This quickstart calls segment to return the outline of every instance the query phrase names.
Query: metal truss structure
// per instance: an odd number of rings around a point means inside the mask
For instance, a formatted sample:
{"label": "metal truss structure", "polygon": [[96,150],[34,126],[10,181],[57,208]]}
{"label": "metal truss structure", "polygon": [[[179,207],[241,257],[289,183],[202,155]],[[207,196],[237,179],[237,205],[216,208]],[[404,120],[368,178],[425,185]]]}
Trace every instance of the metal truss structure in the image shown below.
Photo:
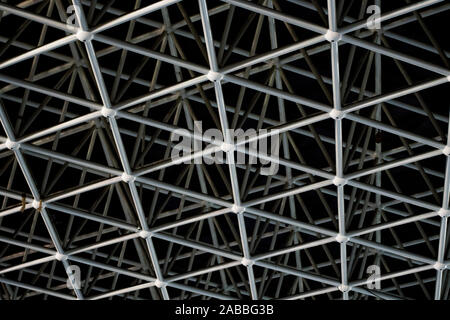
{"label": "metal truss structure", "polygon": [[[156,1],[72,0],[21,0],[0,2],[0,123],[0,299],[337,299],[448,299],[450,290],[448,233],[450,172],[449,112],[450,50],[450,2],[443,0],[358,0],[166,0]],[[229,134],[229,129],[272,129],[281,139],[278,156],[257,154],[246,144],[263,138],[259,133],[240,143]],[[175,161],[171,156],[173,133],[181,128],[203,148]],[[274,175],[261,175],[262,163],[234,164],[238,153],[279,164]],[[199,120],[205,128],[217,128],[223,132],[223,143],[194,133]],[[222,150],[229,161],[211,164],[191,161]]]}

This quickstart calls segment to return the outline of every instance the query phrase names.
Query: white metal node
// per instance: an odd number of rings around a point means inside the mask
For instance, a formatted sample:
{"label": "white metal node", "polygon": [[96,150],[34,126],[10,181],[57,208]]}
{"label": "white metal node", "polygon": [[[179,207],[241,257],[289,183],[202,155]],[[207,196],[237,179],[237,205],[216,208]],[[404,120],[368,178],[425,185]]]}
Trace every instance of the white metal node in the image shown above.
{"label": "white metal node", "polygon": [[247,267],[252,266],[254,263],[254,261],[250,259],[244,257],[244,259],[243,257],[241,261],[242,265],[243,265]]}
{"label": "white metal node", "polygon": [[231,207],[231,210],[233,213],[240,214],[244,212],[245,211],[245,207],[239,206],[235,204]]}
{"label": "white metal node", "polygon": [[93,36],[93,34],[91,32],[85,31],[81,29],[79,29],[76,34],[77,39],[82,42],[88,41],[92,40]]}
{"label": "white metal node", "polygon": [[34,199],[32,202],[32,207],[37,210],[42,209],[45,207],[45,203],[41,201]]}
{"label": "white metal node", "polygon": [[340,120],[344,118],[345,117],[345,113],[343,111],[335,109],[334,109],[329,112],[330,117],[335,120]]}
{"label": "white metal node", "polygon": [[338,287],[339,291],[344,292],[342,293],[349,292],[351,288],[347,285],[339,285]]}
{"label": "white metal node", "polygon": [[20,144],[16,142],[9,139],[8,138],[5,142],[5,146],[10,150],[17,150],[20,146]]}
{"label": "white metal node", "polygon": [[128,174],[125,172],[123,172],[121,178],[123,179],[121,180],[127,183],[132,182],[134,182],[136,178],[136,177],[132,175]]}
{"label": "white metal node", "polygon": [[101,112],[104,117],[110,118],[115,117],[117,113],[116,110],[106,107],[102,107]]}
{"label": "white metal node", "polygon": [[438,270],[442,270],[446,269],[446,265],[438,261],[439,262],[437,262],[433,265],[434,269]]}
{"label": "white metal node", "polygon": [[450,146],[446,145],[442,150],[442,151],[446,156],[450,156]]}
{"label": "white metal node", "polygon": [[336,186],[343,186],[347,184],[348,182],[348,180],[344,178],[340,177],[338,177],[336,176],[333,180],[333,184]]}
{"label": "white metal node", "polygon": [[207,78],[212,82],[219,81],[223,79],[223,74],[210,70],[207,74]]}
{"label": "white metal node", "polygon": [[153,233],[149,231],[143,230],[139,232],[139,236],[144,239],[149,238],[153,236]]}
{"label": "white metal node", "polygon": [[335,238],[337,242],[342,243],[344,243],[348,242],[350,238],[348,236],[340,234],[338,234]]}
{"label": "white metal node", "polygon": [[58,252],[58,253],[55,254],[55,259],[59,261],[63,261],[68,259],[67,255],[62,254]]}
{"label": "white metal node", "polygon": [[330,30],[328,30],[325,35],[325,39],[330,42],[334,42],[339,41],[342,39],[342,35],[340,33]]}
{"label": "white metal node", "polygon": [[438,215],[443,218],[445,218],[450,217],[450,210],[448,209],[441,208],[438,212]]}
{"label": "white metal node", "polygon": [[235,147],[234,145],[229,143],[223,142],[221,145],[221,150],[224,152],[234,151]]}
{"label": "white metal node", "polygon": [[157,288],[162,288],[166,286],[166,283],[161,281],[158,279],[157,278],[154,283]]}

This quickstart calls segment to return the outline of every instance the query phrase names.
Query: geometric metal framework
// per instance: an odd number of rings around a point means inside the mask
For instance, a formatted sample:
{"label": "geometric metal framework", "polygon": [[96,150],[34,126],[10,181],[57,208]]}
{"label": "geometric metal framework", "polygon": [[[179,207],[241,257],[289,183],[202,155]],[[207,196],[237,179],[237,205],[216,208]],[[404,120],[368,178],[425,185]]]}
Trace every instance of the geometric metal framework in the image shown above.
{"label": "geometric metal framework", "polygon": [[[449,220],[450,157],[449,124],[450,41],[445,31],[450,29],[450,2],[442,0],[363,1],[337,0],[170,0],[156,1],[72,0],[13,0],[0,2],[0,203],[0,299],[7,299],[317,299],[450,299]],[[263,137],[258,133],[243,142],[235,141],[228,128],[261,131],[280,137],[279,153],[260,155],[247,146]],[[173,134],[180,130],[202,147],[181,160],[172,158]],[[200,120],[204,129],[219,129],[224,134],[222,143],[195,133]],[[192,161],[223,150],[227,162],[210,164]],[[235,164],[237,153],[260,158],[258,163]],[[276,173],[264,176],[262,160],[279,165]],[[382,14],[367,23],[379,7]],[[379,270],[379,278],[373,278],[369,270]]]}

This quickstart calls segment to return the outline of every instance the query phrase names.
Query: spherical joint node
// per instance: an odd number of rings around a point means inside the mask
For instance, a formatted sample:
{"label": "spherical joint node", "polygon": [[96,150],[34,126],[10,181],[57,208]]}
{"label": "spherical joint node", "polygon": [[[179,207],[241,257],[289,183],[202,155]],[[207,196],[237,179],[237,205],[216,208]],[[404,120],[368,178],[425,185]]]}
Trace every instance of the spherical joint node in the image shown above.
{"label": "spherical joint node", "polygon": [[234,145],[229,143],[223,142],[220,147],[223,152],[235,151],[234,150]]}
{"label": "spherical joint node", "polygon": [[55,254],[55,259],[59,261],[63,261],[67,260],[68,256],[67,258],[67,255],[62,254],[58,252],[58,253]]}
{"label": "spherical joint node", "polygon": [[341,243],[345,243],[349,241],[349,237],[342,234],[338,234],[335,238],[337,242]]}
{"label": "spherical joint node", "polygon": [[154,283],[157,288],[162,288],[166,286],[166,283],[163,282],[158,279],[154,281]]}
{"label": "spherical joint node", "polygon": [[450,83],[450,75],[449,76],[448,74],[447,79]]}
{"label": "spherical joint node", "polygon": [[117,112],[113,109],[105,107],[102,107],[101,112],[104,117],[111,118],[115,116]]}
{"label": "spherical joint node", "polygon": [[39,200],[34,199],[32,203],[32,207],[37,210],[41,209],[45,207],[45,203]]}
{"label": "spherical joint node", "polygon": [[340,120],[344,118],[345,117],[345,113],[341,110],[333,109],[333,110],[329,112],[330,117],[335,120]]}
{"label": "spherical joint node", "polygon": [[221,73],[210,70],[207,75],[207,78],[212,82],[219,81],[223,79],[223,75]]}
{"label": "spherical joint node", "polygon": [[153,233],[149,231],[144,230],[139,232],[139,236],[144,239],[149,238],[153,236]]}
{"label": "spherical joint node", "polygon": [[446,267],[446,265],[440,262],[437,262],[433,265],[434,269],[439,270],[444,270]]}
{"label": "spherical joint node", "polygon": [[338,289],[343,293],[350,291],[350,287],[347,285],[340,285],[339,284]]}
{"label": "spherical joint node", "polygon": [[450,210],[448,209],[441,208],[438,212],[439,216],[443,218],[445,218],[450,217]]}
{"label": "spherical joint node", "polygon": [[348,180],[344,178],[340,177],[337,177],[337,175],[333,180],[333,184],[336,186],[343,186],[347,184]]}
{"label": "spherical joint node", "polygon": [[342,39],[342,35],[340,33],[330,30],[329,29],[325,35],[325,39],[330,42],[334,42],[339,41]]}
{"label": "spherical joint node", "polygon": [[234,204],[231,208],[231,210],[232,212],[237,214],[241,214],[245,211],[245,207],[237,206],[239,205]]}
{"label": "spherical joint node", "polygon": [[122,181],[123,181],[127,183],[132,182],[134,182],[136,178],[135,177],[131,175],[126,173],[127,172],[123,172],[122,177],[121,175]]}
{"label": "spherical joint node", "polygon": [[445,146],[442,150],[442,151],[446,156],[450,156],[450,146],[446,145],[448,146]]}
{"label": "spherical joint node", "polygon": [[94,35],[90,32],[80,29],[79,29],[76,34],[77,39],[82,42],[88,41],[92,40],[93,36]]}
{"label": "spherical joint node", "polygon": [[16,142],[9,139],[8,138],[5,142],[5,146],[10,150],[17,150],[20,146],[20,144]]}
{"label": "spherical joint node", "polygon": [[244,259],[243,257],[241,261],[242,265],[243,265],[247,267],[252,266],[254,263],[254,261],[250,259],[244,257]]}

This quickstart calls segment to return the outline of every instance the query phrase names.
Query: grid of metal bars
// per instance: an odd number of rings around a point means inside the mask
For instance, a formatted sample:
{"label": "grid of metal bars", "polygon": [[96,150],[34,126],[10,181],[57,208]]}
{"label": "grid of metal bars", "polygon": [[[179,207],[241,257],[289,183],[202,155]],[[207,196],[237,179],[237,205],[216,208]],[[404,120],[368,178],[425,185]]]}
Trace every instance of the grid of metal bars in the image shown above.
{"label": "grid of metal bars", "polygon": [[[0,260],[0,296],[4,299],[50,296],[66,299],[145,298],[144,292],[150,292],[152,299],[214,298],[297,299],[324,297],[348,300],[360,298],[402,299],[411,298],[401,288],[418,287],[427,298],[448,299],[448,234],[450,167],[450,142],[443,132],[440,137],[430,138],[382,121],[382,111],[385,104],[401,108],[448,127],[448,117],[403,102],[400,98],[432,88],[447,86],[450,80],[449,53],[433,37],[423,20],[448,12],[450,4],[445,0],[407,1],[402,7],[380,15],[381,30],[367,31],[367,21],[346,16],[345,1],[328,0],[325,7],[318,1],[288,0],[290,4],[326,17],[326,27],[281,11],[284,1],[266,0],[262,1],[224,0],[220,3],[206,0],[193,1],[165,0],[143,5],[137,0],[133,11],[126,12],[96,1],[72,1],[77,25],[68,24],[65,4],[60,0],[26,0],[15,4],[0,3],[3,25],[8,23],[9,14],[40,25],[41,37],[37,45],[3,37],[4,48],[15,46],[23,51],[0,62],[1,100],[0,119],[4,132],[0,146],[1,158],[9,160],[2,171],[1,242],[5,249]],[[189,176],[197,175],[202,191],[191,190],[188,186],[165,181],[163,173],[157,179],[149,176],[180,164],[168,158],[136,168],[136,159],[147,141],[171,145],[157,135],[145,136],[145,126],[169,133],[177,132],[177,125],[154,118],[146,109],[173,101],[190,121],[188,136],[200,140],[193,132],[194,120],[189,113],[189,100],[211,107],[223,133],[228,163],[233,163],[237,146],[228,132],[233,114],[251,117],[277,130],[281,137],[280,160],[266,155],[267,160],[278,161],[284,172],[268,178],[262,187],[244,191],[238,175],[253,168],[227,164],[222,176],[213,177],[231,186],[229,194],[218,196],[208,191],[205,164],[189,166]],[[233,45],[229,32],[236,9],[251,13],[269,25],[270,50],[257,55]],[[26,156],[40,158],[78,170],[81,176],[77,186],[57,193],[43,194],[52,180],[47,169],[46,184],[39,186]],[[274,120],[261,113],[245,113],[226,103],[224,87],[233,83],[243,94],[245,88],[276,98],[281,120]],[[402,66],[422,68],[434,74],[434,79],[418,84],[409,80],[407,88],[385,93],[382,89],[382,59],[391,59]],[[396,187],[384,187],[381,174],[402,167],[417,171],[426,179],[430,175],[441,178],[441,186],[409,196]],[[335,156],[328,168],[303,163],[290,154],[293,133],[333,146]],[[367,50],[371,58],[364,75],[366,85],[373,65],[375,89],[373,93],[352,86],[351,73],[339,66],[342,46]],[[28,134],[8,118],[13,100],[25,109],[32,108],[60,116],[57,125]],[[344,123],[370,128],[364,139],[369,139],[376,130],[398,136],[406,142],[400,147],[384,151],[378,142],[374,151],[358,146],[344,134]],[[313,215],[309,223],[297,218],[299,195],[316,191],[322,202],[334,201],[328,222],[335,220],[337,228],[322,223]],[[303,97],[301,90],[287,86],[286,71],[296,72],[317,81],[331,98],[330,104]],[[157,61],[152,80],[146,82],[124,73],[127,51]],[[154,199],[150,215],[154,216],[158,196],[181,199],[180,207],[159,214],[176,219],[157,225],[149,216],[142,190],[151,191]],[[104,81],[106,76],[144,84],[150,88],[149,94],[116,102],[118,84],[111,89]],[[361,271],[358,279],[350,280],[349,273],[358,263],[364,271],[369,257],[378,265],[384,264],[381,289],[367,289],[368,279]],[[390,244],[384,242],[380,232],[415,223],[421,231],[422,238]],[[57,151],[58,142],[81,132],[89,132],[87,157]],[[8,227],[8,217],[33,215],[43,221],[48,234],[47,238],[35,234],[35,224],[27,231]],[[208,59],[205,66],[189,61],[178,47],[177,36],[194,40]],[[442,65],[387,47],[385,38],[393,39],[421,49],[442,59]],[[331,56],[331,78],[316,69],[302,70],[292,64],[325,53]],[[107,194],[104,214],[81,209],[76,205],[83,193]],[[84,235],[91,243],[79,247],[71,230],[74,219],[99,223],[99,230]],[[293,27],[307,30],[315,36],[281,47],[277,43],[277,34]],[[395,33],[395,27],[419,23],[430,38],[430,45]],[[373,224],[352,228],[346,223],[349,213],[355,215],[358,204],[361,217],[369,211],[375,212]],[[286,120],[285,105],[287,101],[315,111],[295,121]],[[161,63],[172,65],[178,82],[166,87],[157,83]],[[255,238],[275,239],[284,235],[290,238],[280,247],[268,246],[265,252],[254,253]],[[44,86],[36,82],[63,73],[70,83],[68,91]],[[194,225],[196,229],[209,228],[212,244],[190,234],[177,234],[177,228]],[[30,77],[21,80],[4,72],[25,61],[32,61]],[[29,97],[31,91],[64,102],[64,107],[53,109],[46,103],[34,103]],[[59,233],[49,212],[71,216],[65,236]],[[95,7],[117,17],[94,27],[89,27]],[[328,119],[334,122],[334,137],[325,137],[310,128]],[[101,67],[99,60],[109,51],[123,53],[118,66]],[[219,13],[227,13],[222,40],[217,39],[211,26]],[[229,233],[232,226],[217,218],[225,216],[236,220],[238,241],[228,242],[222,233]],[[424,167],[419,162],[436,157],[446,158],[445,171]],[[82,275],[82,286],[78,287],[70,270],[73,265],[89,266],[91,271]],[[407,249],[415,243],[436,246],[437,253],[426,255]],[[190,259],[185,272],[167,273],[167,264]],[[249,76],[273,69],[271,80],[264,85],[252,80]],[[359,100],[351,104],[343,103],[343,86],[361,95]],[[44,44],[48,27],[63,31],[67,36]],[[62,264],[75,289],[65,290],[66,278],[55,274],[55,264]],[[37,74],[40,56],[52,57],[58,62]],[[407,268],[390,272],[385,258],[407,262]],[[29,189],[19,191],[10,185],[20,171]],[[221,66],[225,51],[243,57],[240,62]],[[289,214],[280,214],[261,205],[278,200]],[[317,264],[309,250],[323,248],[329,259]],[[185,19],[173,24],[168,9],[178,6]],[[126,42],[106,32],[120,26],[128,32]],[[150,31],[140,38],[132,38],[136,23],[148,27]],[[352,148],[361,156],[353,163],[355,170],[348,170],[348,153]],[[161,36],[160,51],[139,42]],[[193,261],[203,255],[211,255],[206,266],[196,270]],[[77,79],[81,80],[85,98],[70,93]],[[84,114],[71,114],[66,110],[69,103],[89,110]],[[108,165],[89,160],[93,152],[103,152]],[[169,244],[167,257],[162,257],[156,245],[160,240]],[[134,246],[139,259],[124,258],[130,242]],[[269,231],[251,232],[248,227],[267,222]],[[123,210],[126,221],[110,217],[108,210]],[[135,123],[136,130],[126,130],[117,123],[122,119]],[[127,150],[124,135],[135,140],[132,156]],[[109,281],[97,286],[93,268]],[[267,192],[249,201],[242,194],[261,191]],[[121,208],[108,208],[112,197],[120,198]],[[63,46],[69,46],[73,56],[66,56],[56,51]],[[84,182],[87,172],[102,178],[91,183]],[[423,231],[422,224],[440,230],[436,235]],[[338,244],[338,257],[325,248],[330,244]],[[332,276],[322,270],[339,265],[339,272]],[[199,10],[190,17],[182,7],[194,6]],[[285,286],[287,276],[296,279],[288,291]],[[25,94],[18,98],[9,92],[23,88]],[[151,20],[154,13],[161,13],[163,23]],[[430,194],[439,194],[440,203],[429,201]],[[203,152],[188,155],[183,160],[200,158]],[[191,79],[183,79],[181,69],[190,71]],[[425,279],[421,274],[435,269],[434,276]],[[121,230],[119,236],[104,238],[111,231]],[[118,277],[133,279],[120,287]],[[408,275],[414,275],[414,281],[398,283]],[[279,290],[266,290],[272,281],[277,284]],[[120,254],[109,251],[113,244],[122,250]],[[88,87],[89,77],[94,77],[95,88]],[[374,109],[371,118],[359,112]],[[24,273],[34,275],[34,281],[27,282]],[[185,248],[184,256],[170,246]],[[15,254],[5,255],[7,248],[16,248]],[[60,22],[52,17],[52,10],[58,11]],[[313,237],[313,241],[302,241],[302,235]],[[103,44],[105,49],[94,49],[94,43]],[[71,207],[63,200],[76,198]],[[255,156],[249,148],[239,151]],[[428,293],[428,283],[433,285],[434,293]],[[303,172],[299,177],[293,177],[294,171]],[[362,1],[363,12],[369,1]],[[284,190],[274,192],[271,188],[280,187]],[[215,97],[208,101],[205,92]],[[448,108],[448,98],[441,106]],[[385,215],[402,218],[390,220]],[[311,211],[325,209],[312,206]],[[374,41],[366,40],[375,33]],[[359,197],[356,190],[366,192]],[[224,148],[218,143],[215,150]]]}

